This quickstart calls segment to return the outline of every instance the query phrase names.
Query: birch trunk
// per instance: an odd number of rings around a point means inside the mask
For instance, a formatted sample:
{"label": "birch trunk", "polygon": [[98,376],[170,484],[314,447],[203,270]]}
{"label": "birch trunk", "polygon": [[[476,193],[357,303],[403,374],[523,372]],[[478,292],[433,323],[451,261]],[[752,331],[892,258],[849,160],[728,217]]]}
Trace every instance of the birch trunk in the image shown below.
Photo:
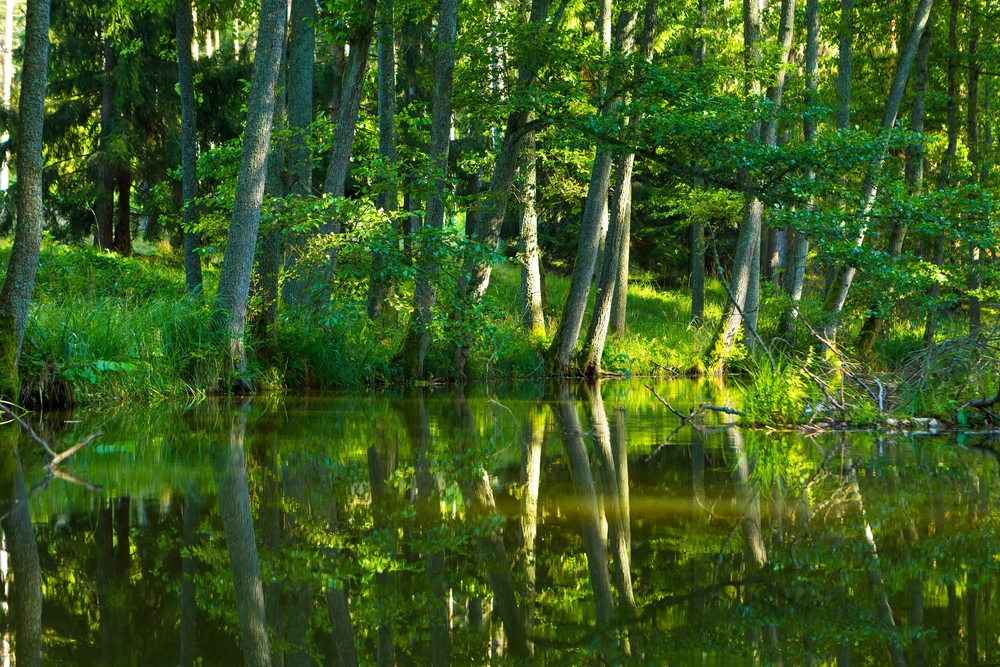
{"label": "birch trunk", "polygon": [[17,219],[12,250],[0,294],[0,396],[17,403],[20,387],[18,362],[38,265],[44,219],[42,176],[43,170],[42,148],[46,81],[48,62],[50,5],[49,0],[28,0],[26,5],[23,54],[18,120],[18,145],[15,162],[18,179],[16,198]]}
{"label": "birch trunk", "polygon": [[239,384],[245,385],[246,355],[243,342],[251,278],[265,184],[266,161],[270,142],[279,67],[284,46],[287,0],[262,0],[255,60],[247,108],[247,119],[232,215],[216,298],[213,328],[226,334],[229,340],[231,362]]}

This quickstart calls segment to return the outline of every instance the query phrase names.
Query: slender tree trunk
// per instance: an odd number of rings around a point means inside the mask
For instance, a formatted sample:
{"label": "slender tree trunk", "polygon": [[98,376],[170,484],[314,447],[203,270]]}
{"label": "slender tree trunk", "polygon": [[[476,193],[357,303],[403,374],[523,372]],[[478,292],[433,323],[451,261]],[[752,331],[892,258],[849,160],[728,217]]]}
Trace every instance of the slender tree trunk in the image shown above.
{"label": "slender tree trunk", "polygon": [[[977,180],[980,172],[979,119],[979,73],[978,46],[980,38],[980,29],[977,23],[977,18],[973,17],[970,31],[968,56],[969,60],[967,86],[967,120],[966,131],[968,154],[972,167],[972,181]],[[970,263],[967,278],[967,282],[970,293],[968,299],[969,325],[970,334],[975,335],[981,327],[981,306],[980,299],[974,292],[981,287],[981,249],[973,244],[970,248]]]}
{"label": "slender tree trunk", "polygon": [[[880,129],[883,135],[878,149],[866,172],[862,187],[860,218],[866,220],[873,204],[877,191],[876,183],[884,161],[887,148],[885,137],[894,126],[910,72],[922,36],[929,19],[933,0],[921,0],[916,9],[904,50],[900,53],[884,109]],[[822,308],[826,314],[825,337],[835,343],[838,322],[857,269],[851,265],[840,269]],[[855,242],[859,247],[863,244],[867,229],[867,224],[863,222]]]}
{"label": "slender tree trunk", "polygon": [[[225,332],[229,339],[231,364],[237,377],[245,374],[246,356],[243,342],[251,277],[264,192],[266,163],[270,140],[281,55],[285,45],[285,28],[288,0],[262,0],[254,69],[249,93],[247,119],[232,215],[218,287],[213,328]],[[246,380],[240,377],[237,385],[246,385]]]}
{"label": "slender tree trunk", "polygon": [[[323,191],[334,199],[344,197],[347,179],[349,173],[353,144],[364,86],[370,50],[374,34],[374,16],[377,0],[364,0],[363,9],[364,17],[352,37],[345,71],[337,125],[335,129],[329,164]],[[341,230],[341,220],[335,213],[322,225],[321,232],[325,234],[338,234]],[[332,277],[336,270],[337,260],[337,250],[334,246],[328,254],[330,265],[327,278]]]}
{"label": "slender tree trunk", "polygon": [[117,61],[117,56],[109,37],[105,17],[103,54],[104,66],[102,85],[101,134],[99,150],[101,154],[98,166],[98,185],[95,203],[95,214],[97,225],[97,237],[100,247],[105,250],[112,250],[114,246],[114,212],[115,170],[110,152],[111,136],[115,130],[115,120],[116,114],[115,99],[118,91],[115,80]]}
{"label": "slender tree trunk", "polygon": [[[13,56],[14,22],[15,0],[5,0],[4,36],[2,54],[3,79],[0,85],[0,97],[4,111],[9,114],[11,110],[11,94],[13,74]],[[9,150],[4,153],[2,165],[0,165],[0,190],[6,192],[9,188]],[[9,141],[10,137],[9,131],[5,130],[0,137],[0,142],[5,143]]]}
{"label": "slender tree trunk", "polygon": [[[447,172],[450,143],[453,80],[455,64],[455,42],[457,30],[458,0],[441,0],[437,31],[437,56],[435,68],[435,85],[430,135],[429,157],[430,161],[429,187],[424,224],[431,229],[443,230],[445,219],[445,202],[447,195]],[[430,328],[436,299],[438,266],[433,256],[435,249],[426,245],[419,251],[415,297],[415,312],[405,339],[397,355],[409,377],[420,378],[424,376],[426,356],[430,346]]]}
{"label": "slender tree trunk", "polygon": [[588,563],[588,568],[595,599],[597,623],[600,628],[613,624],[615,612],[607,561],[607,551],[601,532],[597,493],[583,437],[583,431],[574,401],[567,385],[563,384],[560,390],[558,402],[554,407],[563,427],[563,440],[570,463],[571,476],[577,495],[583,532],[583,541]]}
{"label": "slender tree trunk", "polygon": [[9,609],[12,622],[14,641],[14,661],[17,667],[37,667],[41,666],[43,591],[37,542],[32,524],[28,496],[16,444],[18,436],[14,435],[3,442],[5,464],[15,469],[8,479],[13,483],[7,490],[6,504],[8,513],[2,521],[6,547],[10,556],[10,571],[13,576],[13,583]]}
{"label": "slender tree trunk", "polygon": [[[180,611],[180,652],[179,667],[194,667],[197,656],[196,631],[197,604],[195,579],[199,563],[196,557],[189,553],[186,555],[182,554],[182,569]],[[200,500],[198,492],[191,488],[184,499],[184,511],[182,533],[182,548],[189,550],[196,547],[198,540],[198,531],[200,519]]]}
{"label": "slender tree trunk", "polygon": [[544,340],[546,333],[545,317],[542,302],[542,291],[537,231],[537,216],[536,203],[538,190],[534,133],[529,133],[525,139],[527,150],[525,162],[525,181],[521,221],[519,256],[521,264],[521,300],[522,322],[533,340]]}
{"label": "slender tree trunk", "polygon": [[42,148],[46,79],[48,63],[50,0],[26,0],[24,42],[18,120],[18,145],[15,164],[18,177],[16,204],[17,219],[12,250],[0,294],[0,397],[17,402],[20,388],[18,364],[38,264],[44,219],[42,176]]}
{"label": "slender tree trunk", "polygon": [[[309,145],[313,115],[315,52],[316,41],[315,36],[316,2],[293,2],[288,33],[288,67],[286,75],[287,88],[288,154],[287,187],[289,193],[299,198],[312,195],[312,155]],[[305,234],[287,234],[284,263],[285,273],[281,296],[287,304],[301,305],[306,302],[306,277],[300,274],[304,267],[298,265],[306,243]],[[341,74],[337,69],[341,61],[334,55],[334,86],[339,89]],[[339,111],[339,95],[334,95]]]}
{"label": "slender tree trunk", "polygon": [[631,196],[626,203],[623,221],[623,228],[621,234],[623,239],[617,264],[617,276],[614,287],[614,294],[611,306],[611,313],[610,328],[617,336],[623,336],[626,331],[627,301],[629,278],[630,244],[631,236],[631,215],[632,209]]}
{"label": "slender tree trunk", "polygon": [[200,256],[196,251],[200,246],[200,235],[192,230],[199,221],[199,211],[195,202],[199,193],[197,174],[198,148],[197,127],[197,104],[194,92],[194,79],[191,46],[193,31],[191,0],[176,0],[175,4],[179,89],[181,105],[181,155],[182,171],[185,277],[189,295],[200,297],[202,290],[202,270]]}
{"label": "slender tree trunk", "polygon": [[[910,130],[919,137],[924,131],[925,100],[932,27],[930,23],[923,33],[917,55],[914,74],[914,93],[911,110]],[[907,147],[907,159],[905,173],[909,195],[914,196],[921,193],[924,171],[924,158],[923,144],[918,142]],[[879,304],[873,304],[872,308],[873,314],[868,316],[863,324],[858,343],[858,352],[863,358],[870,355],[877,338],[884,330],[887,321],[879,311]],[[895,259],[901,254],[907,230],[906,222],[897,222],[893,224],[887,250],[890,260]]]}
{"label": "slender tree trunk", "polygon": [[[820,25],[818,0],[807,0],[805,18],[807,34],[805,52],[805,107],[803,117],[803,139],[806,144],[814,143],[816,127],[816,120],[813,116],[818,102],[818,74],[819,29]],[[786,290],[791,302],[783,317],[783,329],[786,340],[793,346],[795,341],[795,326],[796,318],[792,312],[797,308],[802,296],[809,245],[809,236],[802,232],[796,232],[793,249],[785,281]],[[815,180],[815,173],[808,169],[804,177],[810,182]],[[811,197],[806,207],[811,211],[813,206]]]}
{"label": "slender tree trunk", "polygon": [[[243,447],[247,416],[246,408],[239,408],[238,414],[234,415],[228,452],[221,454],[216,466],[216,478],[220,511],[234,584],[242,647],[248,667],[272,667],[258,552],[254,533]],[[257,51],[260,58],[263,52]]]}
{"label": "slender tree trunk", "polygon": [[[387,167],[393,167],[397,161],[394,127],[396,100],[396,64],[392,0],[382,0],[379,18],[378,45],[378,100],[379,156]],[[372,257],[372,273],[369,286],[368,315],[370,319],[377,320],[382,316],[384,302],[392,289],[392,276],[388,274],[387,253],[375,251]],[[399,226],[396,214],[398,206],[394,175],[385,180],[385,190],[379,194],[375,204],[389,219],[389,242],[393,250],[397,250]]]}
{"label": "slender tree trunk", "polygon": [[[957,154],[958,130],[957,76],[958,60],[958,49],[957,28],[960,0],[951,0],[949,16],[949,40],[947,74],[947,147],[942,161],[938,179],[938,189],[948,188],[951,184],[951,170]],[[926,345],[931,345],[934,341],[935,321],[940,308],[935,302],[940,294],[940,285],[934,284],[929,291],[929,297],[932,303],[928,310],[925,323],[924,340]],[[940,234],[934,240],[934,252],[933,261],[938,266],[943,266],[944,235]]]}
{"label": "slender tree trunk", "polygon": [[[277,347],[277,330],[276,326],[279,301],[279,281],[282,262],[282,229],[272,220],[272,228],[266,230],[260,240],[260,255],[257,267],[257,283],[254,290],[261,300],[259,317],[254,327],[254,338]],[[287,110],[286,83],[289,78],[286,74],[286,50],[282,47],[278,73],[279,80],[275,94],[271,139],[265,173],[265,195],[275,199],[283,199],[287,193],[285,123]]]}
{"label": "slender tree trunk", "polygon": [[536,541],[538,518],[538,501],[546,423],[545,414],[539,414],[533,410],[523,421],[522,432],[521,482],[523,490],[520,505],[520,564],[524,579],[524,589],[521,597],[525,600],[525,625],[527,632],[531,634],[533,623],[536,592]]}
{"label": "slender tree trunk", "polygon": [[[705,250],[704,221],[700,219],[692,220],[690,232],[691,276],[690,280],[691,296],[691,323],[698,327],[703,323],[704,317],[705,285]],[[703,67],[707,53],[708,15],[708,0],[699,0],[699,17],[698,32],[694,54],[695,65],[699,68]]]}
{"label": "slender tree trunk", "polygon": [[[613,155],[609,147],[599,144],[596,149],[582,219],[576,256],[569,293],[565,302],[561,319],[549,351],[549,365],[556,373],[567,374],[574,357],[594,275],[599,247],[602,221],[606,213]],[[600,0],[598,26],[602,34],[602,56],[609,57],[611,50],[611,0]],[[606,79],[601,87],[601,115],[608,113],[610,101],[604,97],[613,88]]]}

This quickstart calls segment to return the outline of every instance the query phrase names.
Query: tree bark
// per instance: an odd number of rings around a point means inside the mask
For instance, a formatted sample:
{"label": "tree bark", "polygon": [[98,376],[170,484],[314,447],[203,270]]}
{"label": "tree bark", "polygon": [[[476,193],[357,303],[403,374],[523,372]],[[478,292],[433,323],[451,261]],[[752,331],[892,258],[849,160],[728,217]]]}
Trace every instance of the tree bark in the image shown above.
{"label": "tree bark", "polygon": [[[980,172],[979,119],[979,73],[978,46],[980,38],[980,30],[976,18],[972,16],[972,25],[970,31],[968,55],[969,59],[967,85],[967,116],[966,135],[969,160],[972,164],[972,182],[977,181]],[[982,316],[980,298],[973,292],[981,287],[981,249],[973,244],[970,248],[970,259],[967,282],[970,293],[968,297],[969,329],[971,335],[975,335],[981,327]]]}
{"label": "tree bark", "polygon": [[[246,408],[240,408],[233,417],[228,452],[219,455],[215,470],[220,512],[234,584],[237,610],[240,624],[240,636],[246,663],[250,667],[272,667],[258,552],[254,533],[243,447],[247,416]],[[258,51],[258,58],[268,51]]]}
{"label": "tree bark", "polygon": [[[261,306],[260,315],[254,327],[254,338],[277,347],[277,330],[276,326],[279,301],[279,281],[282,262],[282,230],[275,220],[271,220],[272,228],[266,230],[260,241],[260,257],[258,261],[256,292],[260,296]],[[265,171],[265,195],[275,199],[283,199],[287,193],[285,124],[287,109],[286,84],[289,79],[286,72],[286,49],[282,47],[278,72],[279,81],[276,87],[271,138]]]}
{"label": "tree bark", "polygon": [[[922,36],[929,19],[933,0],[920,0],[915,12],[905,47],[901,53],[897,63],[883,113],[880,129],[883,135],[887,134],[894,126],[912,65]],[[825,338],[835,343],[838,322],[857,269],[852,266],[846,266],[839,270],[823,306],[827,319],[824,328]],[[883,137],[877,152],[867,170],[863,181],[860,216],[862,220],[867,219],[877,193],[876,183],[884,161],[887,145]],[[859,247],[863,245],[868,225],[864,223],[854,243]]]}
{"label": "tree bark", "polygon": [[629,279],[630,246],[631,232],[631,216],[632,210],[631,197],[629,197],[625,209],[621,234],[623,239],[617,264],[618,271],[614,287],[614,294],[612,299],[610,327],[617,336],[623,336],[626,331],[627,298]]}
{"label": "tree bark", "polygon": [[529,133],[525,139],[527,150],[524,170],[525,180],[521,219],[519,257],[521,265],[521,300],[522,322],[530,337],[535,340],[544,340],[546,333],[545,317],[542,302],[542,292],[537,230],[537,179],[535,145],[534,133]]}
{"label": "tree bark", "polygon": [[522,431],[521,482],[523,490],[520,505],[520,564],[524,579],[524,589],[521,597],[525,600],[525,625],[527,632],[531,634],[534,614],[536,589],[536,541],[538,518],[538,500],[542,462],[542,454],[545,437],[545,415],[532,411],[523,422]]}
{"label": "tree bark", "polygon": [[48,61],[50,5],[48,0],[27,0],[25,12],[24,39],[18,122],[18,145],[15,163],[18,180],[16,199],[17,220],[12,250],[0,294],[0,397],[18,402],[20,383],[17,367],[38,265],[44,219],[42,175],[43,171],[42,150],[46,81]]}
{"label": "tree bark", "polygon": [[[910,130],[919,137],[924,131],[925,100],[932,27],[929,23],[922,36],[916,59],[914,78],[914,94],[911,107]],[[909,193],[912,197],[921,193],[924,170],[924,154],[922,142],[918,142],[907,147],[907,158],[905,173]],[[884,330],[887,320],[882,316],[877,303],[871,306],[872,314],[867,317],[862,327],[858,343],[858,351],[861,357],[869,357],[877,338]],[[901,254],[907,230],[906,221],[893,223],[887,250],[890,260],[895,259]]]}
{"label": "tree bark", "polygon": [[[392,0],[383,0],[379,17],[378,46],[378,101],[379,155],[387,168],[393,168],[398,160],[394,132],[394,124],[396,101],[396,75],[395,48]],[[372,273],[369,286],[368,317],[374,321],[381,317],[385,300],[392,290],[392,276],[387,273],[387,254],[376,250],[372,257]],[[385,190],[378,195],[376,205],[389,219],[389,241],[395,251],[399,228],[397,215],[397,194],[393,174],[384,180]]]}
{"label": "tree bark", "polygon": [[194,89],[194,79],[191,46],[193,31],[191,0],[176,0],[175,4],[179,91],[181,106],[181,160],[182,174],[185,275],[188,294],[200,298],[202,291],[202,270],[200,256],[197,251],[200,246],[200,234],[191,230],[199,223],[200,215],[195,201],[198,197],[199,189],[197,174],[198,148],[197,127],[197,105]]}
{"label": "tree bark", "polygon": [[131,167],[126,161],[116,166],[116,188],[118,192],[117,203],[117,212],[114,236],[114,248],[121,256],[131,256],[131,197],[132,175]]}
{"label": "tree bark", "polygon": [[[445,220],[445,204],[448,189],[447,176],[452,109],[452,98],[458,11],[458,0],[440,0],[437,33],[437,57],[435,67],[435,84],[430,134],[429,157],[430,164],[429,183],[424,225],[434,230],[443,230]],[[420,379],[424,377],[426,356],[430,346],[430,330],[437,290],[436,281],[439,268],[433,256],[435,249],[426,245],[418,252],[415,297],[415,312],[397,357],[409,377]]]}
{"label": "tree bark", "polygon": [[597,623],[598,627],[608,627],[614,622],[615,609],[607,563],[607,551],[601,531],[596,488],[583,438],[583,432],[575,404],[567,385],[560,387],[559,398],[554,408],[563,426],[563,440],[569,460],[572,479],[576,490],[582,524],[583,540],[591,583],[594,593]]}
{"label": "tree bark", "polygon": [[[254,69],[251,82],[240,167],[226,249],[220,274],[213,325],[215,331],[224,332],[229,338],[231,363],[237,376],[246,375],[246,354],[243,341],[251,277],[264,192],[266,163],[270,140],[281,54],[285,44],[285,26],[288,0],[262,0]],[[240,376],[238,384],[247,385],[246,380]]]}

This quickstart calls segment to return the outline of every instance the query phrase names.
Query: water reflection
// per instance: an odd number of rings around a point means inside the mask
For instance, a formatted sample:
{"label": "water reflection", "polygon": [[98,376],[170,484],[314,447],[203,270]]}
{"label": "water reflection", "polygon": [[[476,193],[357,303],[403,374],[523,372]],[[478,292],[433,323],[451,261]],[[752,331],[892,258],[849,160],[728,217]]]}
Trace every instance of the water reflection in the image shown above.
{"label": "water reflection", "polygon": [[[547,664],[798,665],[985,665],[997,663],[1000,639],[994,623],[999,544],[993,508],[998,461],[967,440],[832,434],[818,436],[739,430],[717,416],[683,427],[637,382],[597,385],[521,386],[376,395],[214,402],[149,410],[48,415],[40,427],[43,436],[69,445],[99,427],[108,434],[63,465],[98,490],[57,478],[36,489],[45,474],[34,445],[9,425],[0,427],[4,544],[11,562],[9,629],[17,665],[209,665],[298,666]],[[725,388],[691,382],[659,384],[656,390],[682,411],[699,401],[726,402]]]}

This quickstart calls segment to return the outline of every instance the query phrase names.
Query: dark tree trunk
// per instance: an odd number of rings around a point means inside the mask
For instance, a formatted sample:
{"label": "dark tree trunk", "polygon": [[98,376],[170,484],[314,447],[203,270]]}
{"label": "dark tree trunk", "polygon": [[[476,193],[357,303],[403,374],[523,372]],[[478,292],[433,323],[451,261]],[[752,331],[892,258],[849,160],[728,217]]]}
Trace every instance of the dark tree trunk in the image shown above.
{"label": "dark tree trunk", "polygon": [[185,271],[187,290],[190,295],[199,296],[202,291],[202,271],[200,257],[196,250],[200,247],[200,234],[190,231],[199,221],[199,211],[195,202],[199,192],[197,173],[198,147],[197,128],[197,104],[194,92],[194,80],[191,47],[193,31],[191,0],[176,0],[175,5],[178,52],[178,72],[181,107],[181,158],[182,168],[184,243]]}
{"label": "dark tree trunk", "polygon": [[115,129],[117,85],[115,79],[116,74],[117,56],[105,26],[103,55],[104,59],[104,69],[102,82],[101,131],[100,145],[99,149],[101,154],[98,166],[97,196],[95,202],[95,214],[97,225],[97,237],[100,247],[105,250],[112,250],[114,245],[114,215],[115,169],[110,153],[111,136]]}
{"label": "dark tree trunk", "polygon": [[245,384],[246,355],[243,342],[249,293],[265,183],[266,162],[270,141],[279,66],[284,45],[287,0],[263,0],[261,10],[255,61],[249,96],[247,118],[240,167],[226,249],[219,280],[213,328],[224,333],[229,337],[231,361],[240,386]]}
{"label": "dark tree trunk", "polygon": [[117,201],[117,212],[114,236],[114,250],[124,256],[129,256],[131,252],[131,200],[132,172],[129,163],[122,163],[116,167],[116,182],[118,194]]}
{"label": "dark tree trunk", "polygon": [[[197,575],[198,563],[197,558],[190,554],[182,556],[182,569],[180,611],[180,652],[179,667],[194,667],[197,655],[196,644],[197,637],[196,628],[197,605],[195,576]],[[184,500],[184,511],[182,533],[182,549],[191,550],[197,545],[200,516],[200,501],[199,494],[191,488]]]}
{"label": "dark tree trunk", "polygon": [[16,402],[19,397],[20,383],[17,367],[38,265],[44,219],[42,175],[43,171],[42,150],[46,81],[48,61],[50,0],[28,0],[26,5],[21,83],[18,117],[18,145],[15,162],[18,179],[16,198],[17,219],[12,250],[0,294],[0,397]]}

